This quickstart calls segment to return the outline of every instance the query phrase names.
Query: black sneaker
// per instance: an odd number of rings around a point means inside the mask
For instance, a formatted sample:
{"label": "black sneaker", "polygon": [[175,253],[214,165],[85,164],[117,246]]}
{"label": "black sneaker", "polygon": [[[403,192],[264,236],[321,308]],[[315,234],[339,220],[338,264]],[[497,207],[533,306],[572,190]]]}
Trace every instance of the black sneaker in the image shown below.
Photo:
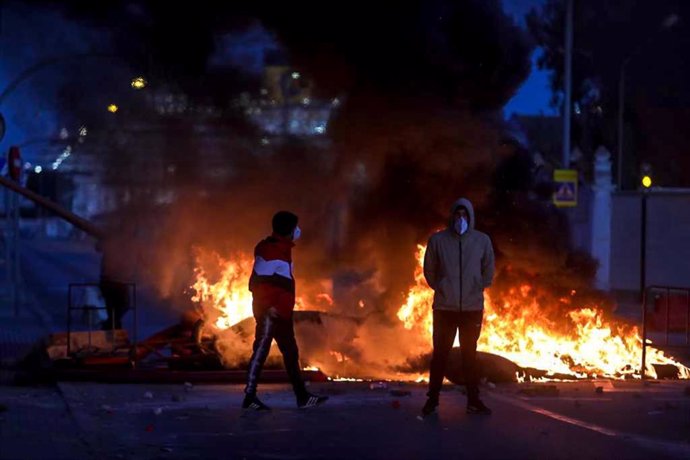
{"label": "black sneaker", "polygon": [[466,413],[469,414],[483,414],[487,415],[492,413],[491,409],[489,409],[480,399],[476,399],[472,401],[468,401]]}
{"label": "black sneaker", "polygon": [[422,416],[426,417],[435,412],[435,411],[439,404],[439,402],[438,398],[430,397],[429,397],[426,402],[422,409]]}
{"label": "black sneaker", "polygon": [[322,404],[326,402],[329,398],[328,396],[320,396],[313,394],[307,392],[303,395],[297,397],[297,406],[300,408],[305,408],[314,407]]}
{"label": "black sneaker", "polygon": [[262,411],[266,411],[270,410],[270,407],[266,405],[257,398],[256,394],[246,394],[242,404],[242,408],[247,410]]}

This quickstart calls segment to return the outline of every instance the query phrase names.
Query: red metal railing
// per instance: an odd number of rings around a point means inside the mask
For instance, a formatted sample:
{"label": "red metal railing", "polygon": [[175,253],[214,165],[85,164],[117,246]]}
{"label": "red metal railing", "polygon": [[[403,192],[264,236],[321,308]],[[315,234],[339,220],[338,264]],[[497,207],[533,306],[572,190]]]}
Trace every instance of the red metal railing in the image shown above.
{"label": "red metal railing", "polygon": [[641,376],[645,379],[646,359],[646,349],[649,344],[648,339],[650,332],[655,333],[655,345],[665,348],[690,348],[690,288],[663,286],[648,286],[645,291],[642,307],[643,325],[642,350],[642,361]]}

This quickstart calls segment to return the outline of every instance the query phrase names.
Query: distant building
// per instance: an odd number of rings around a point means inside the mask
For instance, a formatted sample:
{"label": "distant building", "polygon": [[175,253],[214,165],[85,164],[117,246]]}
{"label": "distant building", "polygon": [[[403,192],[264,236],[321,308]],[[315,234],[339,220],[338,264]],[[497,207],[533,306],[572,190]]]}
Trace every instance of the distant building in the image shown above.
{"label": "distant building", "polygon": [[319,136],[325,136],[333,109],[339,106],[340,101],[337,97],[330,100],[316,99],[313,95],[313,83],[308,78],[286,65],[270,65],[265,67],[262,87],[259,95],[253,96],[248,93],[243,93],[234,103],[242,108],[248,119],[268,135],[273,136],[289,135],[302,137]]}
{"label": "distant building", "polygon": [[[42,168],[31,170],[32,183],[39,193],[47,193],[47,184],[61,184],[50,189],[51,197],[84,218],[95,219],[129,205],[143,202],[150,206],[165,206],[173,203],[188,186],[201,183],[205,188],[222,187],[234,178],[236,159],[248,156],[271,154],[288,136],[301,138],[319,147],[326,145],[328,124],[333,112],[340,104],[340,98],[320,100],[314,97],[313,83],[287,65],[268,65],[258,89],[244,92],[224,104],[209,96],[187,94],[174,84],[149,88],[142,108],[126,110],[121,108],[110,124],[96,128],[88,127],[63,139],[59,145],[47,146],[41,158]],[[55,223],[51,232],[55,236],[69,233],[72,226]],[[41,181],[40,177],[45,171],[62,176],[60,181]]]}

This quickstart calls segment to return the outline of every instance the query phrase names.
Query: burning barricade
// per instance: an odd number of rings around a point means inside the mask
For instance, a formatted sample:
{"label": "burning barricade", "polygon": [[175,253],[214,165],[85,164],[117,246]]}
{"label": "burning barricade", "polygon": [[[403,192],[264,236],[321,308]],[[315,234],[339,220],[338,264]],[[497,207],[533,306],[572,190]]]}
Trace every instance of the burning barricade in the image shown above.
{"label": "burning barricade", "polygon": [[[641,338],[638,328],[614,319],[601,307],[577,296],[575,290],[558,297],[534,285],[522,284],[504,289],[492,289],[487,292],[482,333],[479,341],[480,359],[485,375],[490,381],[599,378],[640,378]],[[425,377],[431,346],[433,293],[423,280],[422,265],[425,247],[417,247],[414,283],[405,296],[394,320],[374,314],[355,317],[364,302],[354,305],[352,317],[326,312],[328,302],[313,308],[311,299],[299,298],[297,310],[295,314],[296,330],[303,363],[312,368],[318,368],[333,378],[421,380]],[[240,254],[227,260],[212,252],[198,251],[193,300],[199,303],[218,340],[217,346],[225,366],[241,366],[250,354],[253,324],[250,294],[246,288],[252,268],[250,258]],[[646,375],[657,378],[655,366],[676,367],[678,378],[690,378],[690,370],[660,350],[649,347]],[[462,381],[459,353],[452,353],[447,377],[456,382]],[[319,298],[331,300],[331,293],[321,293]]]}

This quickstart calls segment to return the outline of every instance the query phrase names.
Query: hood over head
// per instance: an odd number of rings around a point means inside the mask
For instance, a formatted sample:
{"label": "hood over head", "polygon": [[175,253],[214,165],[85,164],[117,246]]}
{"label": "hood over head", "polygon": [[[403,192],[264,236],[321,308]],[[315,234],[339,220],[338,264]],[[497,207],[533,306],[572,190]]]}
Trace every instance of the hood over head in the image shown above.
{"label": "hood over head", "polygon": [[475,218],[473,206],[469,200],[465,198],[460,198],[454,202],[450,210],[449,227],[452,228],[454,224],[454,214],[458,207],[464,207],[467,211],[469,218],[468,225],[470,229],[475,229]]}

